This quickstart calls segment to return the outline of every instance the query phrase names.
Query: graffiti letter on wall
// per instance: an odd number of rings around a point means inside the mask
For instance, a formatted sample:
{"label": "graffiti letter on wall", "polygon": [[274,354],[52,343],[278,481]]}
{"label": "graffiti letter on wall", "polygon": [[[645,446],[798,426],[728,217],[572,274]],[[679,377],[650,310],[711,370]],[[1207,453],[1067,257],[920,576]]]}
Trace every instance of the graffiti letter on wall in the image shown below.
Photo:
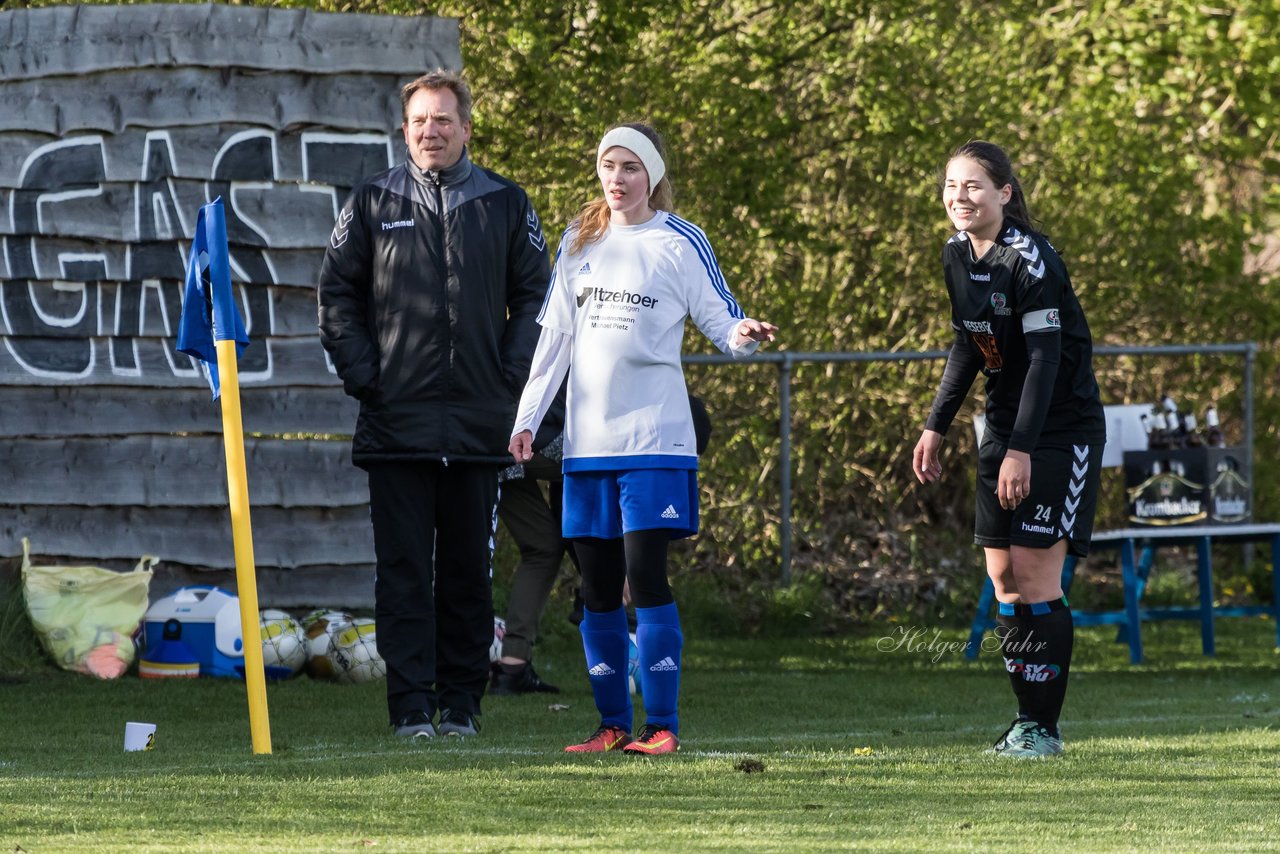
{"label": "graffiti letter on wall", "polygon": [[139,241],[153,241],[190,237],[189,232],[173,187],[172,176],[176,173],[172,141],[168,131],[150,131],[145,138],[140,182],[135,187],[135,233]]}
{"label": "graffiti letter on wall", "polygon": [[[60,140],[37,148],[27,159],[23,166],[19,183],[21,188],[13,191],[10,207],[11,229],[14,234],[36,235],[44,233],[41,220],[44,205],[84,197],[100,196],[106,173],[102,136],[86,136]],[[37,268],[35,251],[30,242],[14,240],[9,255],[9,275],[15,278],[49,278]],[[58,186],[60,191],[52,192],[29,188]]]}

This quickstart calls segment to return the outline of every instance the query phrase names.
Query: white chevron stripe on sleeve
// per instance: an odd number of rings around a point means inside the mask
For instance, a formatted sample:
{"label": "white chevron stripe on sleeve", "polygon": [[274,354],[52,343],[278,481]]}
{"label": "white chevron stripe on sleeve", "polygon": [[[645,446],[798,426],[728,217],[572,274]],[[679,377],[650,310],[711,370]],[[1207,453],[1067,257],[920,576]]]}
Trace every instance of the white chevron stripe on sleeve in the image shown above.
{"label": "white chevron stripe on sleeve", "polygon": [[1006,244],[1018,251],[1028,262],[1028,273],[1038,279],[1043,278],[1045,271],[1045,264],[1034,241],[1028,235],[1024,235],[1020,230],[1013,228],[1005,239]]}

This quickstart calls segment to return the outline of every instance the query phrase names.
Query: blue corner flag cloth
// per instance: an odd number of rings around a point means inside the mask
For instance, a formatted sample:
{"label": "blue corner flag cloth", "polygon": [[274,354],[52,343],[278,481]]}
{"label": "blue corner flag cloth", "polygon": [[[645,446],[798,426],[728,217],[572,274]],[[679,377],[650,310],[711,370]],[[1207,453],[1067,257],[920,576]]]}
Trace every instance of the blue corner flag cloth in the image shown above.
{"label": "blue corner flag cloth", "polygon": [[191,252],[188,260],[183,305],[177,339],[177,351],[198,359],[211,388],[214,401],[221,395],[215,340],[235,340],[237,358],[249,344],[248,336],[235,302],[230,275],[230,263],[223,203],[220,197],[199,209]]}

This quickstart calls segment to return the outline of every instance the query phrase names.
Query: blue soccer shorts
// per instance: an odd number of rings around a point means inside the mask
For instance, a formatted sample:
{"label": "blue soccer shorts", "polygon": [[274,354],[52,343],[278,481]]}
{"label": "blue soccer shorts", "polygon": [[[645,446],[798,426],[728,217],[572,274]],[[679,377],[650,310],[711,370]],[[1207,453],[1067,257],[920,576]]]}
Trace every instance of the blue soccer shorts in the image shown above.
{"label": "blue soccer shorts", "polygon": [[616,539],[631,531],[662,529],[670,529],[672,539],[690,536],[698,532],[697,471],[689,469],[634,469],[636,470],[568,472],[564,475],[562,533],[565,538]]}

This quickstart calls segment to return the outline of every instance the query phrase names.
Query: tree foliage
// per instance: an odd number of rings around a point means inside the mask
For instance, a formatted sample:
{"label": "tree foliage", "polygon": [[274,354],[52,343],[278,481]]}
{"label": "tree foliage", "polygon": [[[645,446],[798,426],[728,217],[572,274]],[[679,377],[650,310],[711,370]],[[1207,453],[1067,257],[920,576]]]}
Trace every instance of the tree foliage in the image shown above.
{"label": "tree foliage", "polygon": [[[937,349],[950,338],[937,258],[949,227],[937,202],[936,179],[950,150],[971,137],[992,138],[1013,153],[1036,213],[1067,260],[1099,343],[1136,344],[1260,341],[1258,460],[1275,453],[1277,404],[1266,394],[1275,365],[1276,277],[1250,261],[1276,226],[1280,13],[1270,2],[1245,2],[1225,10],[1190,2],[1095,0],[1030,5],[1015,13],[993,2],[704,2],[597,2],[441,6],[462,19],[464,59],[483,101],[477,154],[527,184],[550,222],[561,224],[595,191],[590,152],[602,129],[619,119],[648,118],[664,131],[673,150],[679,209],[712,234],[724,271],[749,310],[784,326],[783,346],[793,351]],[[795,374],[793,438],[797,572],[821,575],[843,614],[949,599],[950,585],[970,574],[971,455],[966,431],[957,426],[946,489],[919,490],[909,479],[907,459],[941,369],[937,363],[887,363],[870,366],[803,366]],[[691,369],[692,384],[712,401],[721,428],[704,475],[708,526],[692,560],[735,590],[775,579],[778,550],[776,375],[771,367]],[[1196,409],[1215,399],[1241,434],[1240,360],[1238,358],[1098,359],[1107,402],[1143,402],[1170,390]],[[1119,522],[1119,491],[1112,488],[1100,524]],[[1273,486],[1259,481],[1262,515],[1277,508]]]}

